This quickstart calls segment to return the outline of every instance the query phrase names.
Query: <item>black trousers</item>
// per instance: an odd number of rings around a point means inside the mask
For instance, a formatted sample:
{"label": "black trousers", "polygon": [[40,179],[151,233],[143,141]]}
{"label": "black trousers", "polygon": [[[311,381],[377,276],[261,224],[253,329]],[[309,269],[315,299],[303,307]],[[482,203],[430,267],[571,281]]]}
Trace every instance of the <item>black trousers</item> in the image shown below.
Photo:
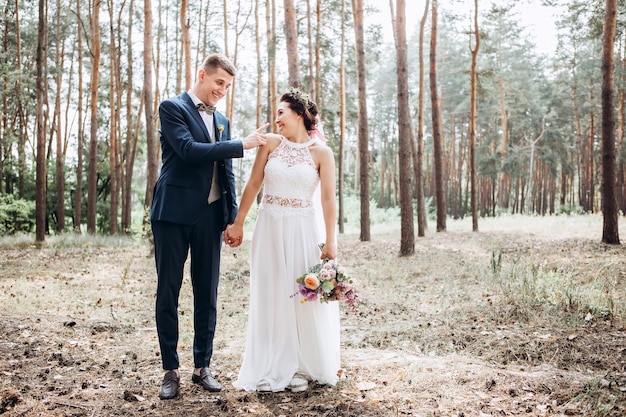
{"label": "black trousers", "polygon": [[194,330],[193,359],[195,368],[208,367],[213,353],[213,339],[215,334],[222,234],[221,228],[223,213],[221,200],[209,205],[198,224],[184,225],[160,221],[153,222],[152,227],[155,249],[155,258],[158,280],[156,298],[156,323],[163,368],[164,370],[179,369],[179,360],[177,349],[179,336],[178,317],[178,306],[180,290],[182,285],[184,264],[190,251],[191,277],[194,300]]}

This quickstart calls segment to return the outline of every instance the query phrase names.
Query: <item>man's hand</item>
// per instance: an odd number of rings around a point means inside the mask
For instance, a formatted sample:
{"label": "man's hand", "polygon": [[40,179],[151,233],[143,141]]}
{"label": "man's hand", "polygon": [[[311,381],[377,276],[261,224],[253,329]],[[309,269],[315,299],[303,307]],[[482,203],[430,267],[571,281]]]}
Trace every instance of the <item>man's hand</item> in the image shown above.
{"label": "man's hand", "polygon": [[244,150],[255,148],[259,146],[262,146],[266,144],[266,140],[262,133],[271,124],[267,123],[260,127],[253,133],[252,133],[242,140]]}

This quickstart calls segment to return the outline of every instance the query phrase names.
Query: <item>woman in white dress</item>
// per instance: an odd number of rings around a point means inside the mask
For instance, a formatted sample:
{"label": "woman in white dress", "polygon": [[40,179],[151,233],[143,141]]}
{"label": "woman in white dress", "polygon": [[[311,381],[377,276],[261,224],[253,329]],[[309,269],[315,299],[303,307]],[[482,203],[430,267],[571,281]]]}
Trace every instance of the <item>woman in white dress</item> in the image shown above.
{"label": "woman in white dress", "polygon": [[[263,184],[265,184],[263,198],[259,208],[251,245],[249,316],[245,349],[241,368],[234,386],[249,391],[276,392],[288,389],[294,392],[307,390],[310,380],[321,384],[336,385],[340,368],[339,309],[337,302],[322,303],[318,301],[302,303],[296,280],[323,259],[335,259],[337,254],[336,232],[335,164],[332,150],[325,143],[316,126],[318,108],[307,95],[296,89],[291,89],[280,98],[275,121],[282,135],[266,134],[267,144],[258,149],[250,177],[244,189],[235,222],[227,229],[224,239],[231,246],[238,246],[242,240],[244,220]],[[315,208],[321,202],[324,227],[319,227]],[[320,254],[319,243],[325,243]],[[315,195],[320,201],[313,201]]]}

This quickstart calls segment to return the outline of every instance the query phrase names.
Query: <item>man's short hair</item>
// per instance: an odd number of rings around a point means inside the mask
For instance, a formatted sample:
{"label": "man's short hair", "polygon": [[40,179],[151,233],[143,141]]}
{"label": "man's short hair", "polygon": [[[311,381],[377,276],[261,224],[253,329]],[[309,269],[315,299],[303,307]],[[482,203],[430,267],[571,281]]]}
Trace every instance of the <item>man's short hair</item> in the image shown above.
{"label": "man's short hair", "polygon": [[202,66],[207,74],[212,74],[216,72],[220,67],[229,74],[234,77],[235,75],[235,67],[231,62],[228,57],[220,54],[211,54],[205,58]]}

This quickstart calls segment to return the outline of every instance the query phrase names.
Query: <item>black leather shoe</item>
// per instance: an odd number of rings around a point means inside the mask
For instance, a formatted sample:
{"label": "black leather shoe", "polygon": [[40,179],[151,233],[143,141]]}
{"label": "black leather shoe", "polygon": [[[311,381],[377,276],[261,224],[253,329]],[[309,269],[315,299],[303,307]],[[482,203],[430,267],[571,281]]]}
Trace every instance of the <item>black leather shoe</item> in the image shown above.
{"label": "black leather shoe", "polygon": [[222,387],[220,383],[215,380],[206,366],[200,370],[200,375],[192,374],[192,382],[196,384],[200,384],[205,390],[212,392],[217,392],[221,391]]}
{"label": "black leather shoe", "polygon": [[159,395],[159,398],[163,400],[173,399],[179,396],[179,391],[180,379],[174,370],[169,370],[171,371],[167,371],[163,379]]}

